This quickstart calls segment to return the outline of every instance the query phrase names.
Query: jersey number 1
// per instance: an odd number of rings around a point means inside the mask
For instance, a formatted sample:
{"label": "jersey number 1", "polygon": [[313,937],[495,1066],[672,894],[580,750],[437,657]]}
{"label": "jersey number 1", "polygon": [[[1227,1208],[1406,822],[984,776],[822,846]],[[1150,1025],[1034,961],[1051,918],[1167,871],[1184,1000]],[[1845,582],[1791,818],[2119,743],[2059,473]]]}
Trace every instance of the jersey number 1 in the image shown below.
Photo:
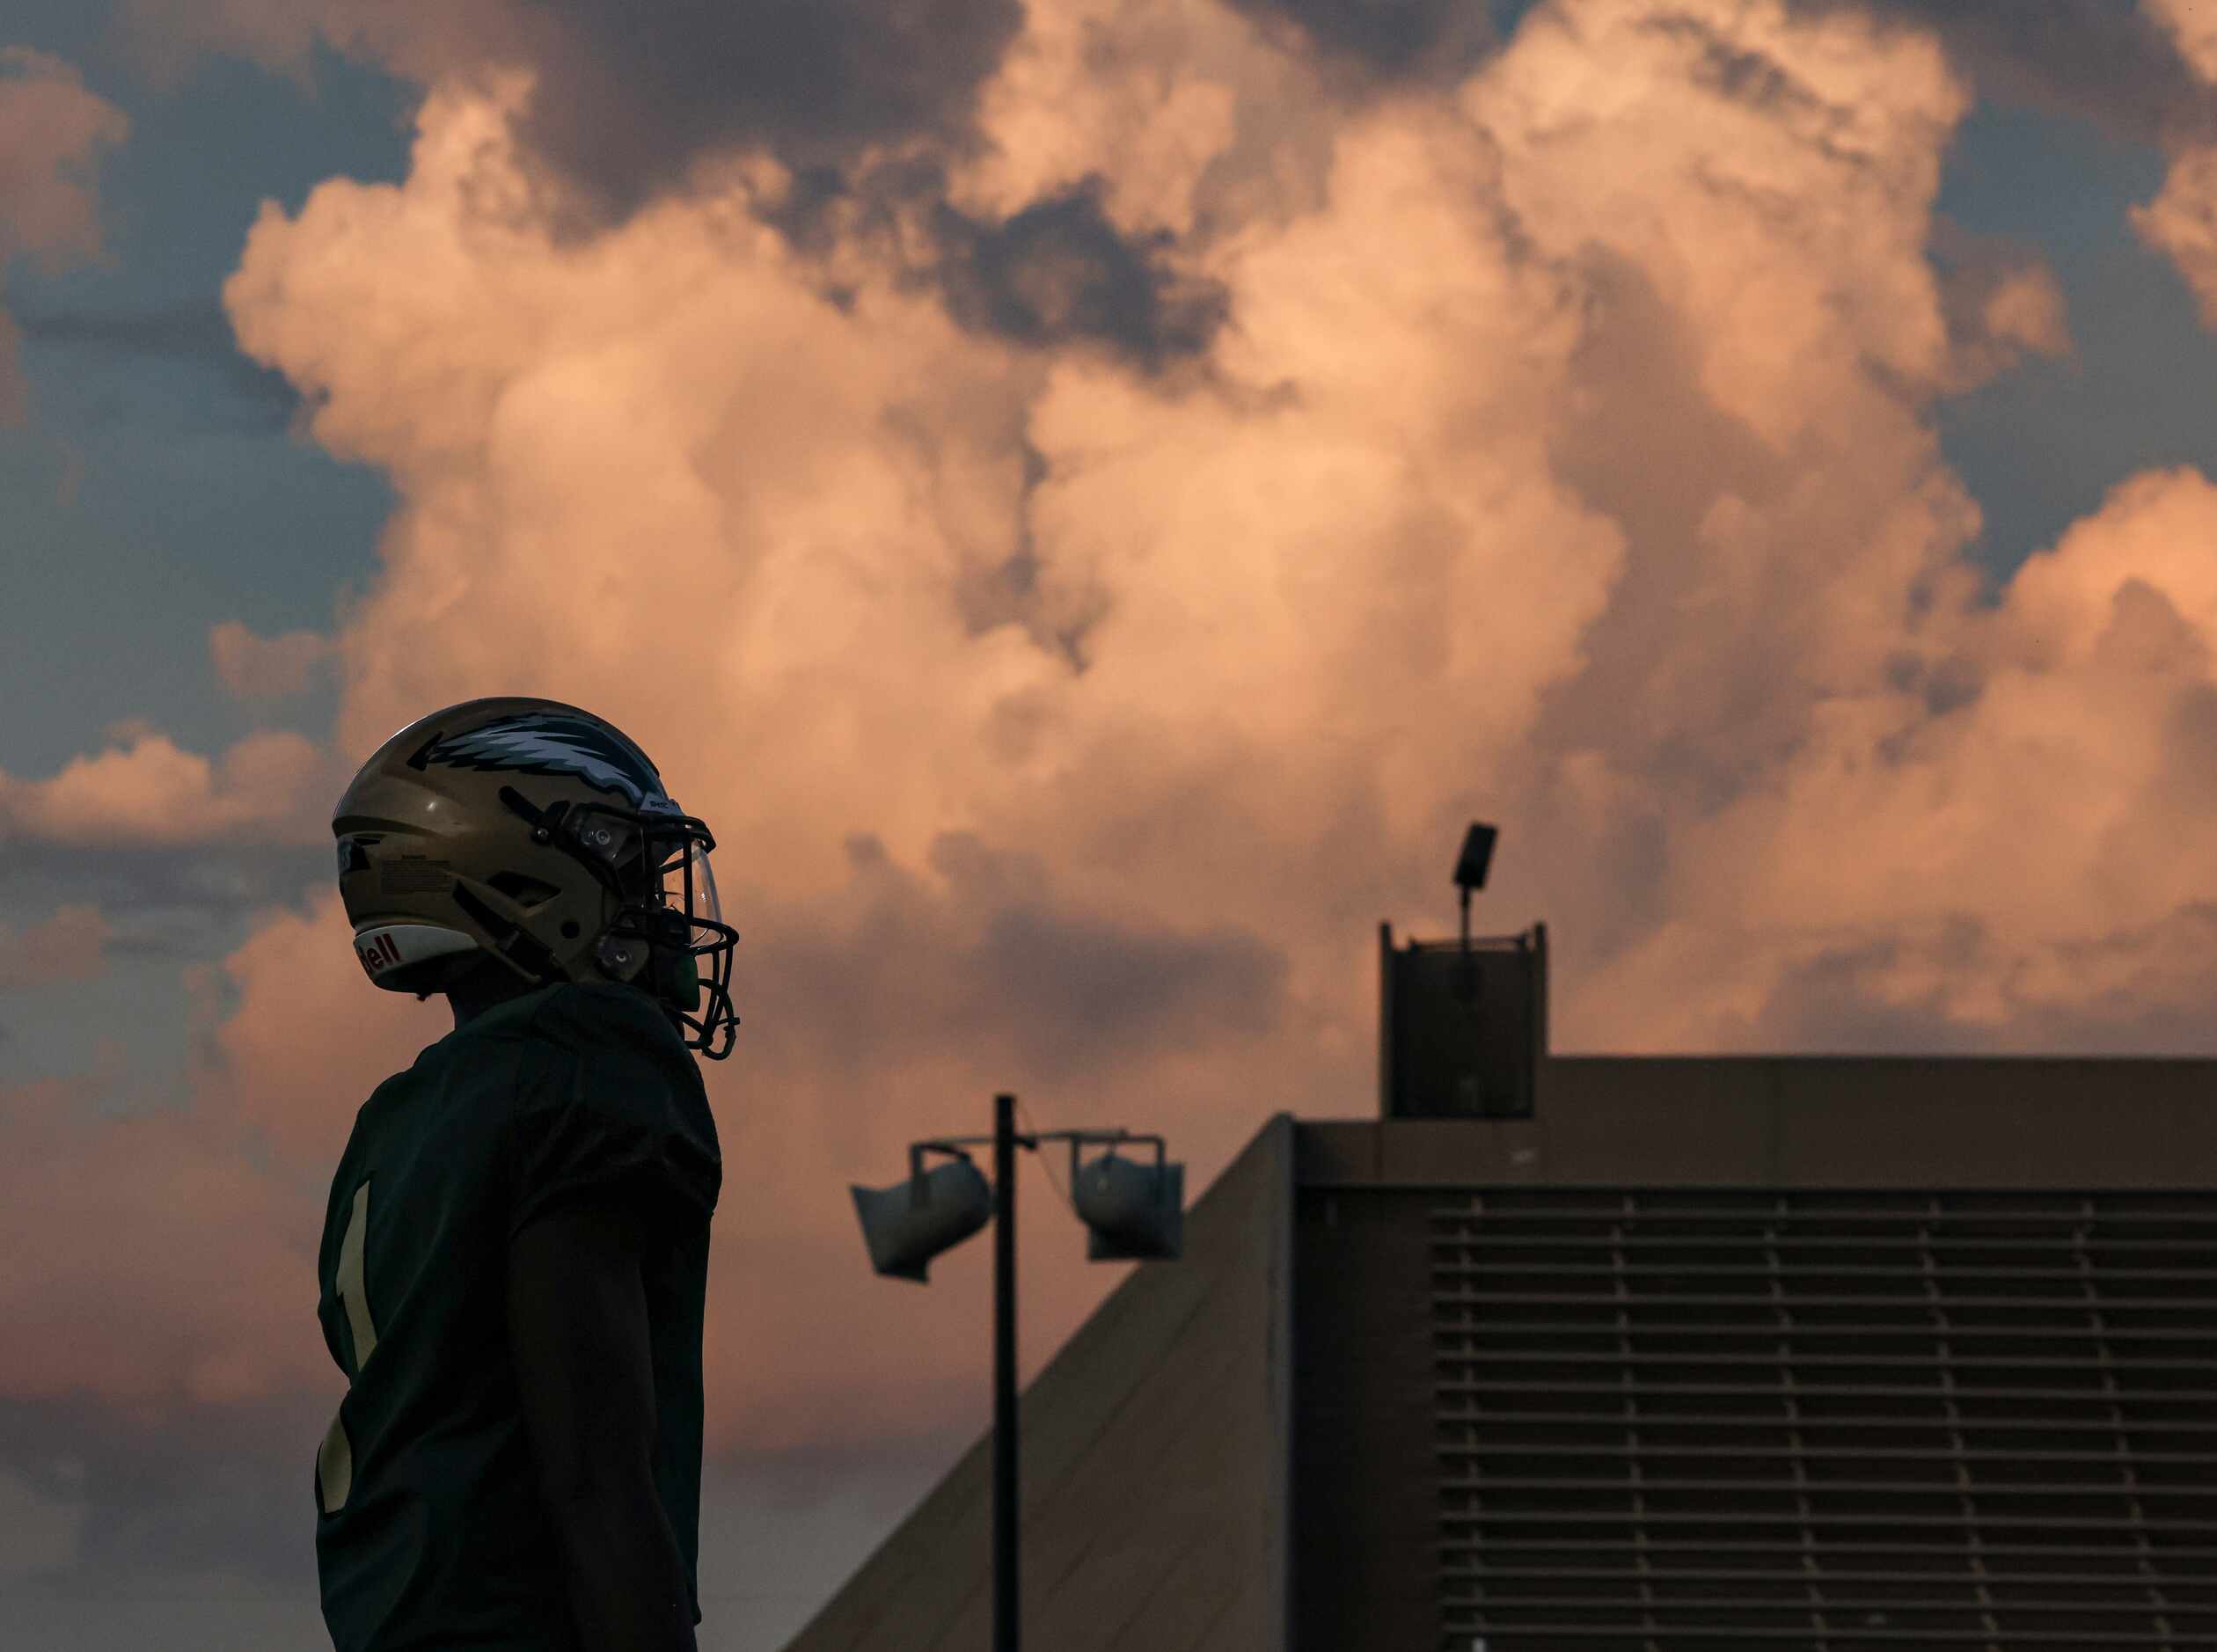
{"label": "jersey number 1", "polygon": [[[366,1179],[356,1189],[341,1244],[335,1288],[346,1312],[354,1343],[354,1369],[349,1378],[357,1377],[375,1349],[377,1334],[365,1293],[363,1256],[369,1213],[370,1183]],[[351,1486],[352,1452],[340,1414],[335,1414],[318,1454],[318,1474],[324,1513],[333,1513],[343,1506]]]}

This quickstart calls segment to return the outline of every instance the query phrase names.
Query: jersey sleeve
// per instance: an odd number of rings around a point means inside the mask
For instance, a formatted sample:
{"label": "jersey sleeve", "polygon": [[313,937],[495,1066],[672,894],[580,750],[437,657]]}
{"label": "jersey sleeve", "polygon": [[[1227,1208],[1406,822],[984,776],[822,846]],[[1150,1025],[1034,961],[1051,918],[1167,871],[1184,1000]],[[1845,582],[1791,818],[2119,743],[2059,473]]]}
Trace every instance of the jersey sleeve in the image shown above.
{"label": "jersey sleeve", "polygon": [[613,1198],[634,1203],[662,1225],[684,1228],[708,1221],[720,1194],[721,1168],[713,1122],[690,1055],[649,1005],[641,1021],[628,1005],[604,995],[629,989],[597,989],[600,998],[560,1005],[535,1034],[521,1071],[511,1137],[509,1239],[538,1217],[582,1197]]}

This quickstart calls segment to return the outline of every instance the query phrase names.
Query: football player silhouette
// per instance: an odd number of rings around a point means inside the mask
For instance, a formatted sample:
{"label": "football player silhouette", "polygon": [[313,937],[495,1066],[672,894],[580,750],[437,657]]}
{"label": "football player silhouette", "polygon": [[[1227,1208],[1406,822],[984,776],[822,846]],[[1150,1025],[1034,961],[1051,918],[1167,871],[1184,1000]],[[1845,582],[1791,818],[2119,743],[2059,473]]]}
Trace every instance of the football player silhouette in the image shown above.
{"label": "football player silhouette", "polygon": [[706,824],[679,809],[640,748],[600,717],[550,699],[491,698],[455,705],[403,728],[364,764],[333,813],[339,882],[357,958],[377,987],[450,998],[456,1025],[362,1105],[333,1181],[318,1264],[326,1344],[350,1384],[316,1458],[317,1552],[323,1614],[338,1652],[466,1647],[538,1652],[694,1648],[702,1413],[701,1343],[710,1224],[722,1178],[717,1133],[693,1055],[727,1056],[738,1024],[728,988],[735,932],[721,921]]}

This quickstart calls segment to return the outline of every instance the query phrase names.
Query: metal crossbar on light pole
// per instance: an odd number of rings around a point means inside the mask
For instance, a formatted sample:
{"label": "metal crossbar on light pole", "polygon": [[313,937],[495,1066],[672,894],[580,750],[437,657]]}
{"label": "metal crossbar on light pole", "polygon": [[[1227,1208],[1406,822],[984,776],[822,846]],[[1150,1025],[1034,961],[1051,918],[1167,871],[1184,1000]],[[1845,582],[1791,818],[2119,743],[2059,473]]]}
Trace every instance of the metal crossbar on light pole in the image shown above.
{"label": "metal crossbar on light pole", "polygon": [[[852,1188],[875,1271],[925,1283],[929,1260],[966,1239],[988,1219],[995,1221],[993,1387],[992,1539],[994,1652],[1020,1652],[1019,1538],[1021,1523],[1015,1321],[1015,1149],[1058,1139],[1071,1142],[1073,1204],[1091,1232],[1089,1260],[1170,1260],[1182,1254],[1182,1164],[1165,1163],[1163,1138],[1117,1129],[1018,1133],[1014,1128],[1015,1095],[996,1094],[992,1136],[938,1138],[911,1144],[911,1181],[885,1189]],[[988,1195],[964,1148],[991,1143],[994,1151],[994,1186]],[[1156,1163],[1147,1171],[1115,1158],[1115,1146],[1133,1142],[1152,1143]],[[1079,1148],[1085,1143],[1108,1144],[1111,1152],[1079,1175]],[[926,1174],[922,1158],[926,1151],[951,1155],[954,1161]]]}

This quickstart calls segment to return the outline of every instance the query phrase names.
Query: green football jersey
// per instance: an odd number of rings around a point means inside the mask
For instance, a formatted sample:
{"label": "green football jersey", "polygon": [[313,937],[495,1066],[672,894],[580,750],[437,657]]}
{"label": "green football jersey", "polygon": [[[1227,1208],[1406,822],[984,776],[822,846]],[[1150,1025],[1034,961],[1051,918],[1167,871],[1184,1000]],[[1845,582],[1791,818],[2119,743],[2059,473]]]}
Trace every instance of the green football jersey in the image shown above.
{"label": "green football jersey", "polygon": [[563,1566],[543,1502],[511,1365],[504,1308],[508,1242],[530,1218],[582,1192],[615,1188],[639,1196],[657,1224],[645,1276],[656,1402],[655,1484],[684,1557],[696,1623],[699,1479],[703,1436],[701,1352],[709,1226],[722,1175],[715,1127],[694,1059],[657,1005],[641,990],[610,983],[552,985],[494,1005],[426,1049],[409,1069],[381,1084],[361,1109],[333,1183],[318,1258],[319,1318],[328,1348],[350,1385],[316,1459],[317,1551],[323,1614],[338,1652],[390,1652],[436,1648],[561,1652],[573,1647]]}

